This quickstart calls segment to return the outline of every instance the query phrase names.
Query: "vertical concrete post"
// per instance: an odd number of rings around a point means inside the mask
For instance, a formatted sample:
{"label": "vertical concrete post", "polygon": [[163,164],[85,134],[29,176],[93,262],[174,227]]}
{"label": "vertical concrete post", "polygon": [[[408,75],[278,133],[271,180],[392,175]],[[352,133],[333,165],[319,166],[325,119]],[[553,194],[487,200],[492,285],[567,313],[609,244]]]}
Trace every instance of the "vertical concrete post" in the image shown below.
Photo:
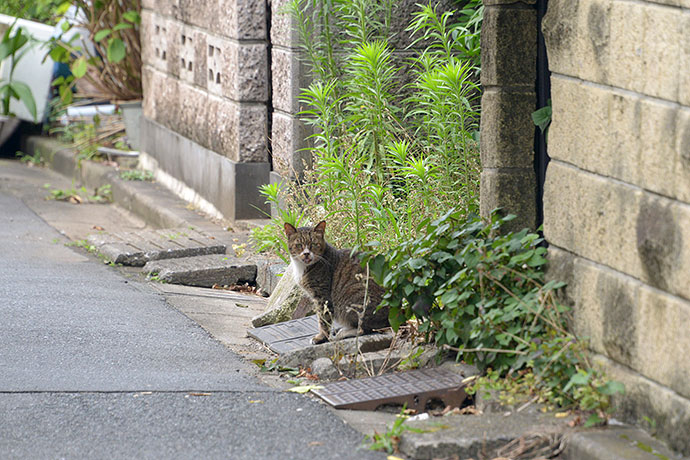
{"label": "vertical concrete post", "polygon": [[520,229],[525,227],[534,228],[536,224],[536,177],[534,169],[534,126],[530,116],[536,107],[535,81],[536,77],[537,27],[536,0],[484,0],[485,9],[481,40],[481,56],[482,64],[481,83],[483,87],[481,123],[481,161],[482,165],[480,209],[483,216],[488,216],[493,209],[501,207],[504,213],[516,214],[518,218],[511,222],[509,230]]}

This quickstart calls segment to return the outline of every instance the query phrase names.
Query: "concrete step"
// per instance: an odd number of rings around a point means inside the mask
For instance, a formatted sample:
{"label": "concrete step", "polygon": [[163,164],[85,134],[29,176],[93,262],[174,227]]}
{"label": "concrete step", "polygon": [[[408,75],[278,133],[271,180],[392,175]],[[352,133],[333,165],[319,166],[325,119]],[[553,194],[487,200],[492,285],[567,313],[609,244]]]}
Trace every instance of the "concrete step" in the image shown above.
{"label": "concrete step", "polygon": [[174,284],[202,287],[211,287],[215,285],[227,286],[255,282],[257,273],[257,265],[246,260],[221,254],[212,254],[200,256],[148,261],[142,270],[150,276],[157,276],[158,280]]}
{"label": "concrete step", "polygon": [[226,246],[214,237],[192,229],[185,229],[175,228],[173,229],[147,230],[135,232],[113,233],[102,233],[91,235],[86,239],[99,253],[114,263],[131,266],[144,266],[148,261],[198,256],[210,254],[225,254]]}

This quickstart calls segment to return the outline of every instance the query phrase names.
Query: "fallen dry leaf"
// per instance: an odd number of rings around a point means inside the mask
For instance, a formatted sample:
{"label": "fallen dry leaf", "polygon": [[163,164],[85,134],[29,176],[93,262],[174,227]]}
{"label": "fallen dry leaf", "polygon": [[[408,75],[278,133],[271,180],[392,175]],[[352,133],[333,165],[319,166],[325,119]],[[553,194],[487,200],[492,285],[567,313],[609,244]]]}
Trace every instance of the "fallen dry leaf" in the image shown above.
{"label": "fallen dry leaf", "polygon": [[95,225],[91,228],[98,231],[103,231],[106,230],[102,227],[98,225]]}

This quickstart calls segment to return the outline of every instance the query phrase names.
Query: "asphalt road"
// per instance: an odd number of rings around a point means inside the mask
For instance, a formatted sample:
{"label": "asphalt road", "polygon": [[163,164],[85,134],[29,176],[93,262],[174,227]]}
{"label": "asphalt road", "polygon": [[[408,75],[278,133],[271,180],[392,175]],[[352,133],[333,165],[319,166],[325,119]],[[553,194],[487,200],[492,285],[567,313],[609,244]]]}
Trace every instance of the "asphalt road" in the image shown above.
{"label": "asphalt road", "polygon": [[383,454],[360,449],[363,439],[322,404],[308,397],[274,390],[251,376],[246,363],[211,337],[195,323],[165,303],[164,299],[144,284],[124,278],[119,272],[64,245],[64,238],[29,209],[20,199],[0,190],[0,459],[194,458],[209,459],[291,459],[386,458]]}

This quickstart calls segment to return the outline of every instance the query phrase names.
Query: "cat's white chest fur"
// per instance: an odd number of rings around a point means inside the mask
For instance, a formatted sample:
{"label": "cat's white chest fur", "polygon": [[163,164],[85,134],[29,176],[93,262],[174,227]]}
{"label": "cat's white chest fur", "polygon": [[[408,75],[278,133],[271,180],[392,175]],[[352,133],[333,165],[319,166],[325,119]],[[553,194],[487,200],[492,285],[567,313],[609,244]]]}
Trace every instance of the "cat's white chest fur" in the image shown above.
{"label": "cat's white chest fur", "polygon": [[306,268],[306,264],[299,259],[292,256],[289,258],[291,259],[290,268],[292,272],[293,277],[295,281],[299,283],[304,273]]}

